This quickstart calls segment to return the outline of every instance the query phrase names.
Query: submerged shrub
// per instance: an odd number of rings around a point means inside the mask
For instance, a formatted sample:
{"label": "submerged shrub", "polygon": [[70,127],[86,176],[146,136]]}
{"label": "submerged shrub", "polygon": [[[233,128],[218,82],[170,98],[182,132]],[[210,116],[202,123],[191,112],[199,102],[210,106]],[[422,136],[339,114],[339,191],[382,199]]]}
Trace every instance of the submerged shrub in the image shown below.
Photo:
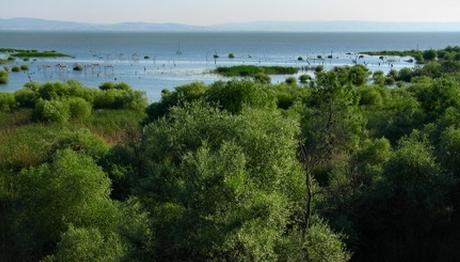
{"label": "submerged shrub", "polygon": [[109,90],[132,90],[132,88],[126,83],[122,82],[118,83],[110,82],[106,82],[99,86],[99,89],[104,91]]}
{"label": "submerged shrub", "polygon": [[29,70],[29,66],[24,64],[25,65],[21,65],[20,68],[22,71],[28,71]]}
{"label": "submerged shrub", "polygon": [[299,79],[300,83],[304,84],[308,83],[308,81],[312,80],[311,76],[306,74],[304,74],[300,76]]}
{"label": "submerged shrub", "polygon": [[75,64],[73,68],[73,71],[82,71],[83,69],[82,65],[78,64]]}
{"label": "submerged shrub", "polygon": [[69,106],[65,102],[58,100],[53,100],[49,101],[43,100],[39,100],[35,107],[34,113],[34,117],[38,120],[48,122],[60,122],[60,123],[68,121],[70,117],[70,113]]}
{"label": "submerged shrub", "polygon": [[20,67],[16,66],[15,66],[11,68],[11,71],[14,72],[20,72]]}

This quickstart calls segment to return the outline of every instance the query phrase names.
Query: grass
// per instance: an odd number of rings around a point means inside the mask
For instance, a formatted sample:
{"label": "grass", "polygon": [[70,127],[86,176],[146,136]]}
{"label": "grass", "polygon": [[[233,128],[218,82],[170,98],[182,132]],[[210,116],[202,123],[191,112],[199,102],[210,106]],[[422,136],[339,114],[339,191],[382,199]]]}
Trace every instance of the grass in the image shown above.
{"label": "grass", "polygon": [[92,133],[106,141],[109,144],[114,144],[118,142],[133,130],[139,130],[140,126],[139,123],[145,116],[143,112],[138,112],[130,110],[100,110],[96,111],[87,119],[80,121],[73,121],[64,124],[54,123],[49,124],[32,122],[32,109],[21,109],[11,113],[0,112],[0,170],[18,170],[22,168],[36,165],[45,161],[52,146],[57,141],[67,134],[84,128],[89,129]]}
{"label": "grass", "polygon": [[131,110],[96,110],[90,117],[78,123],[73,123],[78,126],[86,127],[109,143],[112,144],[119,142],[128,132],[139,127],[139,124],[145,116],[145,113]]}
{"label": "grass", "polygon": [[213,72],[222,76],[231,77],[253,77],[258,74],[263,73],[261,74],[274,75],[289,75],[296,74],[299,70],[298,68],[294,67],[269,66],[262,66],[242,65],[237,66],[227,67],[219,67]]}

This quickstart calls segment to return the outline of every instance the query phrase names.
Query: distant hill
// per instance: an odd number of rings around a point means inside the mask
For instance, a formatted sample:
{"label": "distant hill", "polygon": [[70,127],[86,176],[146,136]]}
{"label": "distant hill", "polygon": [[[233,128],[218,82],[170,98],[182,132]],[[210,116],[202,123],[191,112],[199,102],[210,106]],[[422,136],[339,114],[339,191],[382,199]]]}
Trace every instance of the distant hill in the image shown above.
{"label": "distant hill", "polygon": [[180,32],[215,31],[270,31],[293,32],[439,32],[460,32],[460,23],[400,23],[353,21],[334,21],[320,22],[316,21],[306,22],[280,22],[268,21],[224,24],[207,26],[200,26],[172,23],[135,23],[135,22],[111,24],[97,24],[49,20],[30,18],[13,18],[11,19],[0,19],[0,30],[20,30],[43,31],[138,31],[159,32],[176,31]]}

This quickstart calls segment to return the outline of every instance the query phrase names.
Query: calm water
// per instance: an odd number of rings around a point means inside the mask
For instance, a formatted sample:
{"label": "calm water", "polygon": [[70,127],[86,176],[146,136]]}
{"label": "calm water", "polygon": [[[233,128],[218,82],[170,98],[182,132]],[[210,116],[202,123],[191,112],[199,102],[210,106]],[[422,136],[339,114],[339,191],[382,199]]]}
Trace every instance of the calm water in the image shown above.
{"label": "calm water", "polygon": [[[392,67],[397,68],[414,66],[404,59],[392,58],[383,63],[378,58],[366,57],[358,60],[356,52],[371,50],[392,50],[442,48],[448,45],[460,45],[460,33],[111,33],[15,32],[0,32],[0,47],[8,47],[47,50],[55,50],[70,54],[76,58],[40,59],[28,63],[31,70],[27,73],[10,73],[10,82],[6,85],[0,86],[1,91],[12,91],[19,88],[30,79],[37,81],[52,81],[76,79],[90,86],[96,86],[105,81],[124,81],[136,88],[145,91],[151,101],[159,99],[161,90],[194,81],[212,82],[220,78],[208,72],[217,66],[239,64],[287,65],[302,66],[322,64],[327,68],[342,65],[352,64],[354,59],[357,63],[367,64],[372,70],[389,71]],[[76,62],[85,66],[84,72],[73,72],[72,67]],[[326,57],[332,54],[333,58],[321,60],[315,59],[319,55]],[[301,62],[296,60],[300,55],[308,60]],[[227,58],[229,53],[235,53],[236,59]],[[275,76],[274,81],[282,81],[285,77]],[[218,54],[220,58],[214,61],[213,54]],[[21,60],[16,64],[25,64]]]}

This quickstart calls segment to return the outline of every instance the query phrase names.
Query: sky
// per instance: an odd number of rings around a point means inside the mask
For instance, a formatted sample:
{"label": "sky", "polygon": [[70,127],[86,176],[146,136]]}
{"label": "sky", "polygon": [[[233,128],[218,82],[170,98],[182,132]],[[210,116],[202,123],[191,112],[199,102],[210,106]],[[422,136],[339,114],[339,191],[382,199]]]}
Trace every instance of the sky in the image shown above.
{"label": "sky", "polygon": [[392,22],[460,22],[460,0],[314,0],[0,0],[0,18],[29,17],[56,20],[96,23],[138,22],[173,23],[182,23],[194,25],[212,25],[216,24],[261,21],[343,21],[341,20]]}

